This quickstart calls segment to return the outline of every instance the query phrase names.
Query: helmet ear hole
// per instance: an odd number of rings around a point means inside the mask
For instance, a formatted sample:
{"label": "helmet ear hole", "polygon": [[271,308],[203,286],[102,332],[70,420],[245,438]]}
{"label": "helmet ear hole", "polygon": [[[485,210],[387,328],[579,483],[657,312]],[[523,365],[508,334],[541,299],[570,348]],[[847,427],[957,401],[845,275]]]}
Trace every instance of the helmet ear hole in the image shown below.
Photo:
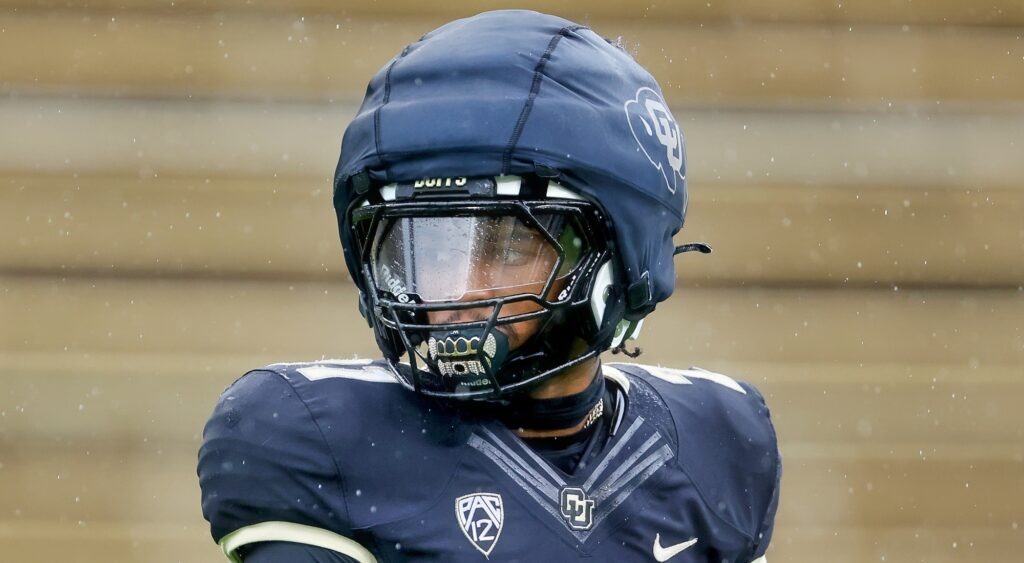
{"label": "helmet ear hole", "polygon": [[599,267],[592,290],[590,302],[594,322],[599,334],[611,332],[611,341],[610,348],[614,349],[628,340],[638,338],[644,319],[634,320],[623,319],[621,308],[609,302],[615,298],[616,276],[612,260],[608,260]]}
{"label": "helmet ear hole", "polygon": [[601,330],[614,284],[614,277],[612,261],[608,259],[599,267],[594,279],[593,287],[591,292],[590,303],[592,313],[595,325],[599,331]]}

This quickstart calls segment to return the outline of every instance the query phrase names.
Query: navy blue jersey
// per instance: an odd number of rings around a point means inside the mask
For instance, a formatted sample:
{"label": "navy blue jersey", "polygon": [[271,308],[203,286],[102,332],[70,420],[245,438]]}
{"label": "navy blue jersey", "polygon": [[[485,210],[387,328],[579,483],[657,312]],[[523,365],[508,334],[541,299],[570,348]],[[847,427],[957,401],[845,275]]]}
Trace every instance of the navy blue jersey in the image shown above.
{"label": "navy blue jersey", "polygon": [[400,387],[382,361],[333,361],[303,364],[276,364],[246,374],[223,393],[206,427],[198,464],[203,511],[216,541],[234,537],[233,545],[273,540],[305,541],[271,533],[275,522],[290,523],[303,530],[324,530],[354,541],[379,561],[479,562],[484,561],[562,561],[586,558],[603,561],[750,562],[762,556],[770,542],[781,469],[776,439],[763,398],[752,386],[703,370],[675,370],[628,364],[604,365],[605,378],[622,389],[626,401],[610,418],[612,433],[601,453],[575,474],[567,474],[546,461],[498,421],[458,408],[458,404],[422,397]]}

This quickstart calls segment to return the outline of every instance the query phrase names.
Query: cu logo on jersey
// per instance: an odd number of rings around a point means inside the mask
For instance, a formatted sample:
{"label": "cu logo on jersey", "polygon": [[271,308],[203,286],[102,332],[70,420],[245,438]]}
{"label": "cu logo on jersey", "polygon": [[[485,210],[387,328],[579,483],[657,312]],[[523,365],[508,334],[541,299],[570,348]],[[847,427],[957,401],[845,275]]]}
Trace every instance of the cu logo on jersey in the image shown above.
{"label": "cu logo on jersey", "polygon": [[461,496],[456,499],[456,513],[461,530],[473,545],[487,558],[494,548],[500,535],[504,518],[502,498],[499,494],[491,493],[478,493]]}
{"label": "cu logo on jersey", "polygon": [[560,497],[560,507],[562,516],[573,530],[589,530],[593,524],[593,512],[595,504],[594,500],[588,498],[586,494],[582,489],[573,487],[566,487],[561,490]]}
{"label": "cu logo on jersey", "polygon": [[675,193],[679,184],[685,180],[683,138],[678,125],[661,96],[651,88],[643,87],[638,90],[634,99],[626,101],[624,108],[630,129],[640,149],[655,168],[661,173],[670,192]]}

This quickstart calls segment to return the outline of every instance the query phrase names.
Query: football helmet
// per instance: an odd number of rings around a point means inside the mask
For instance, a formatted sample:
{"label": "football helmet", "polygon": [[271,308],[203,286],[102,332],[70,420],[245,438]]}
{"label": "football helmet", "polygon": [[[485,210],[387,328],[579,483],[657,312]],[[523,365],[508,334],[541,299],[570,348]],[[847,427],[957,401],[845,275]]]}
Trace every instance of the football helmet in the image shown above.
{"label": "football helmet", "polygon": [[683,137],[654,79],[620,47],[578,24],[535,12],[510,10],[486,13],[447,24],[408,46],[372,78],[359,112],[345,132],[334,184],[334,204],[347,265],[360,294],[360,309],[372,327],[381,350],[401,382],[423,394],[461,398],[493,398],[528,387],[595,356],[636,333],[643,318],[672,293],[675,281],[673,235],[683,226],[687,197]]}

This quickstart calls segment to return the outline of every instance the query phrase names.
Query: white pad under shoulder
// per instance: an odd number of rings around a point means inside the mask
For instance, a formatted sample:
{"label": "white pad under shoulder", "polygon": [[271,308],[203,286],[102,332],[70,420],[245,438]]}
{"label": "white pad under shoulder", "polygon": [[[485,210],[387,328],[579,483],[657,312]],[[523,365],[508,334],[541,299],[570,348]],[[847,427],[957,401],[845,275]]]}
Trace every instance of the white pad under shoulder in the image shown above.
{"label": "white pad under shoulder", "polygon": [[228,559],[234,563],[243,563],[235,553],[238,548],[248,544],[271,541],[281,541],[304,544],[331,550],[347,556],[360,563],[377,563],[375,557],[363,546],[351,539],[331,531],[310,526],[287,522],[272,521],[259,523],[241,528],[223,537],[220,541],[220,545]]}

